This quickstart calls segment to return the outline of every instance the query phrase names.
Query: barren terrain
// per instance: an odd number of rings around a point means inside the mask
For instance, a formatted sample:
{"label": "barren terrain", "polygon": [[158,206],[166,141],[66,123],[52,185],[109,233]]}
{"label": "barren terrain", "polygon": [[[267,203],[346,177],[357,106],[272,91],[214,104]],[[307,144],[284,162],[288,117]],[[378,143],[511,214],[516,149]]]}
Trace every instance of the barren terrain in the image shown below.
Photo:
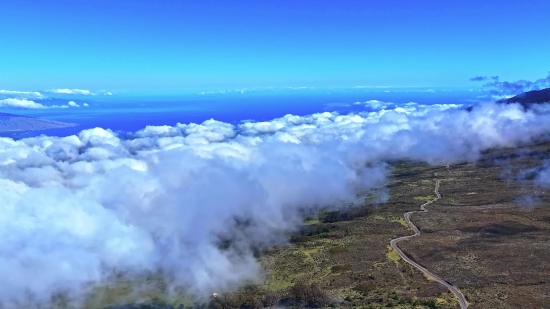
{"label": "barren terrain", "polygon": [[[266,268],[273,270],[267,281],[270,288],[281,289],[303,278],[317,282],[325,289],[345,300],[341,305],[393,306],[411,304],[415,298],[426,301],[435,299],[439,308],[458,308],[458,301],[452,297],[444,287],[422,276],[420,272],[403,262],[387,245],[392,238],[412,234],[401,217],[406,212],[418,209],[419,205],[433,198],[434,181],[440,178],[442,199],[428,206],[429,212],[414,214],[410,217],[423,234],[398,245],[414,260],[457,287],[465,294],[471,308],[550,308],[550,260],[546,257],[550,256],[550,212],[548,192],[544,188],[536,187],[525,171],[542,163],[548,156],[548,143],[535,146],[488,152],[476,163],[451,164],[451,174],[444,167],[409,163],[395,163],[392,181],[388,184],[391,199],[383,205],[373,206],[369,215],[351,220],[331,223],[316,223],[317,228],[326,227],[330,230],[328,237],[309,236],[264,258]],[[337,232],[346,235],[339,239]]]}

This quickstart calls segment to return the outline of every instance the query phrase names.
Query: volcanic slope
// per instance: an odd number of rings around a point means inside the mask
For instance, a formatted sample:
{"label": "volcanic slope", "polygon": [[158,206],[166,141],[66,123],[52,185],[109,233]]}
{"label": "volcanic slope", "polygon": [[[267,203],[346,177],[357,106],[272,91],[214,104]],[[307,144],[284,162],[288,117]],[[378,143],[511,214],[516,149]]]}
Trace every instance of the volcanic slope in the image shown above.
{"label": "volcanic slope", "polygon": [[498,101],[500,103],[521,103],[525,108],[533,104],[538,104],[543,103],[550,102],[550,88],[539,90],[534,90],[520,94],[510,98]]}
{"label": "volcanic slope", "polygon": [[[487,151],[477,163],[463,163],[451,165],[449,173],[444,166],[432,166],[415,162],[393,162],[393,175],[383,189],[365,196],[367,202],[361,207],[332,212],[327,211],[305,219],[302,231],[290,236],[291,242],[257,254],[265,273],[262,281],[213,298],[208,306],[212,308],[259,308],[276,304],[283,306],[298,306],[374,308],[460,308],[457,299],[443,286],[402,260],[389,244],[390,240],[413,233],[402,216],[408,212],[418,210],[420,205],[436,198],[434,188],[438,180],[441,198],[429,205],[429,212],[413,214],[410,219],[421,231],[421,235],[399,243],[399,247],[409,258],[459,289],[464,295],[470,309],[501,308],[550,308],[550,259],[550,190],[535,186],[533,168],[539,167],[550,158],[550,143],[511,149]],[[131,282],[114,283],[97,289],[90,295],[87,302],[90,308],[140,308],[133,305],[129,307],[111,307],[115,305],[142,303],[141,308],[149,308],[155,304],[166,308],[199,307],[204,306],[182,295],[168,294],[163,278],[152,276],[147,280],[147,293],[134,293]],[[386,190],[390,198],[384,203],[375,203]]]}
{"label": "volcanic slope", "polygon": [[315,220],[306,221],[308,225],[291,245],[278,248],[263,257],[264,265],[270,272],[266,281],[270,289],[282,291],[300,281],[314,282],[341,301],[341,306],[365,306],[372,308],[399,306],[406,308],[421,304],[433,308],[459,308],[458,301],[443,287],[401,260],[397,254],[388,244],[391,239],[412,234],[403,217],[404,213],[418,209],[419,205],[435,198],[433,190],[436,181],[441,180],[440,192],[443,197],[429,206],[429,212],[416,214],[410,218],[421,231],[421,235],[399,244],[400,248],[413,260],[458,288],[464,293],[470,308],[550,308],[550,262],[547,258],[550,254],[550,196],[546,190],[534,185],[533,176],[524,174],[550,157],[549,144],[486,152],[479,162],[451,165],[451,174],[442,166],[431,166],[409,162],[394,163],[395,170],[392,181],[387,185],[390,191],[389,202],[377,206],[366,205],[360,210],[354,210],[358,216],[346,214],[322,214]]}

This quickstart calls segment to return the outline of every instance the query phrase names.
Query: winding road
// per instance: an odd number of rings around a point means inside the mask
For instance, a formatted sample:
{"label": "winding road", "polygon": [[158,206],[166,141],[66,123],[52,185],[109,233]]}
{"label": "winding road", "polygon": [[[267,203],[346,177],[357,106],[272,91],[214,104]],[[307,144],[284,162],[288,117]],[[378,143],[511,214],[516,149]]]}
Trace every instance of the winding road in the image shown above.
{"label": "winding road", "polygon": [[401,237],[391,240],[390,244],[392,248],[396,251],[403,260],[419,270],[429,277],[443,285],[456,296],[460,304],[460,309],[467,309],[467,303],[465,298],[463,294],[455,287],[449,283],[438,276],[434,274],[405,255],[401,249],[396,244],[400,242],[420,235],[420,230],[410,220],[410,215],[417,212],[429,212],[425,207],[430,204],[442,198],[439,192],[440,180],[437,180],[434,191],[436,195],[436,198],[425,203],[420,206],[421,211],[413,211],[405,213],[404,218],[409,227],[414,231],[414,235],[407,236]]}

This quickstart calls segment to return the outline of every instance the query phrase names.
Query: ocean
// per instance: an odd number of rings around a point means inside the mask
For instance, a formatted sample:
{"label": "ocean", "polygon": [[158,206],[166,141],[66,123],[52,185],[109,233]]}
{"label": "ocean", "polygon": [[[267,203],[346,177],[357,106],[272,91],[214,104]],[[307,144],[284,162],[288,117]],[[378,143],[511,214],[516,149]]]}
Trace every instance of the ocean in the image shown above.
{"label": "ocean", "polygon": [[[440,90],[426,89],[385,89],[312,90],[306,89],[276,91],[260,91],[200,94],[144,95],[121,94],[110,96],[97,96],[81,97],[72,100],[81,105],[87,103],[88,107],[75,107],[59,109],[20,110],[3,110],[3,112],[78,124],[73,127],[38,131],[1,133],[0,136],[11,137],[17,139],[41,135],[64,136],[76,134],[82,130],[96,127],[100,127],[121,133],[138,131],[149,125],[165,125],[172,126],[178,123],[201,123],[206,120],[211,119],[235,124],[245,121],[266,121],[289,114],[298,115],[305,115],[322,112],[337,112],[343,114],[369,111],[367,101],[374,100],[393,103],[399,105],[411,102],[428,105],[437,104],[459,104],[470,105],[478,99],[480,93],[476,91],[445,89]],[[40,101],[45,105],[66,104],[69,99],[48,99]]]}

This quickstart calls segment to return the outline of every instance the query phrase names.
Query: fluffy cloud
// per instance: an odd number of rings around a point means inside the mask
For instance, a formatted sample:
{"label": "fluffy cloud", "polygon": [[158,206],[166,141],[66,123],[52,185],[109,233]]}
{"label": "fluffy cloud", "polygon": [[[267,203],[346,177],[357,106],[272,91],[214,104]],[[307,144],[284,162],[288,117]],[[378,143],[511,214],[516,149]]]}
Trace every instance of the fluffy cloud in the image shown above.
{"label": "fluffy cloud", "polygon": [[[5,90],[0,90],[0,99],[13,98],[20,99],[35,100],[39,100],[49,98],[40,92],[36,91],[27,91]],[[102,95],[111,96],[114,95],[110,92],[104,91],[100,91],[96,93],[89,91],[91,90],[75,89],[70,89],[64,88],[62,89],[56,89],[46,90],[45,92],[50,94],[71,95],[83,95],[87,96]]]}
{"label": "fluffy cloud", "polygon": [[[66,105],[44,105],[40,103],[35,102],[31,100],[23,99],[11,98],[7,98],[9,99],[4,99],[0,100],[0,108],[5,108],[28,109],[43,109],[60,108],[81,107],[77,103],[73,101],[69,101]],[[90,106],[84,102],[83,106],[88,107],[86,106]]]}
{"label": "fluffy cloud", "polygon": [[[145,271],[163,271],[171,284],[185,286],[190,293],[206,294],[233,286],[256,276],[258,268],[250,248],[265,248],[282,242],[286,233],[298,227],[304,213],[356,202],[358,190],[376,187],[385,182],[388,168],[384,162],[396,159],[413,159],[439,164],[461,160],[476,160],[482,151],[490,148],[516,145],[549,133],[550,107],[545,104],[536,111],[525,111],[517,104],[502,105],[488,104],[477,106],[469,112],[456,105],[424,105],[409,103],[403,106],[370,102],[378,105],[373,111],[346,115],[325,112],[306,116],[289,115],[266,122],[247,122],[237,125],[211,120],[198,124],[178,124],[174,126],[149,126],[124,138],[102,128],[85,130],[76,135],[61,138],[45,136],[16,140],[0,137],[0,197],[2,208],[0,231],[4,241],[0,242],[0,298],[6,303],[19,300],[30,293],[38,300],[48,300],[51,292],[59,289],[76,293],[89,282],[102,282],[108,272],[115,271],[130,275]],[[229,248],[220,249],[219,242],[230,239]]]}
{"label": "fluffy cloud", "polygon": [[65,88],[63,89],[52,89],[47,91],[47,92],[59,94],[79,95],[95,95],[95,94],[88,90],[76,89],[69,89]]}
{"label": "fluffy cloud", "polygon": [[39,103],[37,103],[31,100],[24,99],[8,98],[9,99],[4,99],[0,100],[0,107],[13,108],[34,109],[43,109],[47,108],[47,107]]}
{"label": "fluffy cloud", "polygon": [[44,99],[45,97],[39,92],[30,92],[20,91],[4,90],[0,90],[0,98],[2,97],[6,97],[22,99]]}

